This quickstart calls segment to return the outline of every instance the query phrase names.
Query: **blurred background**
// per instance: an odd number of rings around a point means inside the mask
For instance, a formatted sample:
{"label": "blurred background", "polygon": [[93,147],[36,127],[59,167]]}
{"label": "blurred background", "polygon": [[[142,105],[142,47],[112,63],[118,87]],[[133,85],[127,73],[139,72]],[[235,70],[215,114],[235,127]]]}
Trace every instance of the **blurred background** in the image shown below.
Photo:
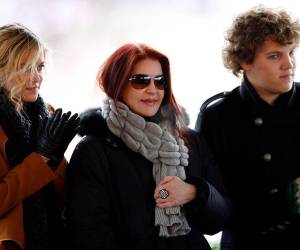
{"label": "blurred background", "polygon": [[[95,80],[97,70],[110,54],[122,45],[128,42],[140,42],[148,44],[166,54],[170,58],[173,88],[178,102],[184,106],[190,116],[190,127],[194,127],[199,108],[206,99],[217,93],[230,90],[240,84],[240,79],[235,77],[223,67],[221,55],[224,39],[224,34],[235,16],[244,11],[259,4],[263,4],[269,7],[284,8],[294,16],[300,17],[300,4],[293,0],[266,0],[262,1],[250,0],[239,1],[229,0],[101,0],[1,0],[0,17],[0,25],[13,22],[20,22],[37,34],[46,42],[51,52],[40,94],[55,107],[61,107],[66,111],[80,112],[90,107],[102,105],[103,96],[97,88]],[[208,238],[212,245],[217,245],[220,234]],[[68,148],[67,155],[68,159],[78,139],[77,137]],[[299,72],[294,79],[299,80]]]}

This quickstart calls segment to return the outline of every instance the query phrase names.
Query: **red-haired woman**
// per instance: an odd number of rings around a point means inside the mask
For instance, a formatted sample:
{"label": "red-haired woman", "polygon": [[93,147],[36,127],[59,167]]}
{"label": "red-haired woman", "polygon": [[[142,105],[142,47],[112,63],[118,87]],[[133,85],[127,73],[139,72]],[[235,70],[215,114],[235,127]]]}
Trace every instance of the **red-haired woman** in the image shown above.
{"label": "red-haired woman", "polygon": [[89,110],[82,115],[81,135],[87,135],[77,146],[72,156],[68,170],[68,225],[72,249],[131,250],[188,249],[200,250],[211,249],[202,234],[214,234],[223,228],[229,216],[228,204],[223,195],[222,182],[212,161],[207,157],[205,162],[200,162],[200,156],[206,147],[202,140],[191,130],[186,127],[181,111],[172,93],[169,61],[165,55],[144,44],[126,44],[115,51],[104,64],[98,74],[99,85],[107,95],[103,107]]}

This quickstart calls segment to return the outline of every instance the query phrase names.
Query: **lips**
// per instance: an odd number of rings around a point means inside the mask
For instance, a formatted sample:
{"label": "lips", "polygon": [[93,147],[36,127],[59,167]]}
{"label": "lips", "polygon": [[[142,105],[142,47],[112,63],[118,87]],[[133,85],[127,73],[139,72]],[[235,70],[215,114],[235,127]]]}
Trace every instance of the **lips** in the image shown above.
{"label": "lips", "polygon": [[284,74],[286,75],[281,75],[280,78],[292,78],[295,76],[292,74]]}
{"label": "lips", "polygon": [[148,105],[153,105],[157,103],[157,100],[155,99],[145,99],[140,101],[142,101],[142,102]]}
{"label": "lips", "polygon": [[40,89],[39,88],[38,86],[33,86],[35,87],[26,87],[25,89],[29,91],[36,90]]}

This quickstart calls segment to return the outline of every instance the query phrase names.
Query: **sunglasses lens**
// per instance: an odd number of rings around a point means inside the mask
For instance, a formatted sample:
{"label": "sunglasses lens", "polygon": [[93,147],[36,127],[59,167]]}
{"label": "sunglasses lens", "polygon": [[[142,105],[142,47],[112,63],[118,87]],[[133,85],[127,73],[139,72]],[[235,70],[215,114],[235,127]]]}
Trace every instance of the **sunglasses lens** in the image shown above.
{"label": "sunglasses lens", "polygon": [[133,88],[137,89],[141,89],[145,88],[149,85],[151,78],[149,76],[141,75],[133,75],[129,80]]}
{"label": "sunglasses lens", "polygon": [[166,88],[167,84],[167,82],[164,76],[159,76],[154,78],[155,85],[157,89],[164,90]]}
{"label": "sunglasses lens", "polygon": [[[151,77],[147,75],[137,74],[138,75],[134,75],[129,78],[129,82],[130,82],[133,88],[138,89],[143,89],[147,87],[149,85],[152,78],[153,77]],[[162,90],[163,90],[166,88],[167,84],[166,78],[162,75],[154,77],[153,78],[154,82],[157,89]]]}

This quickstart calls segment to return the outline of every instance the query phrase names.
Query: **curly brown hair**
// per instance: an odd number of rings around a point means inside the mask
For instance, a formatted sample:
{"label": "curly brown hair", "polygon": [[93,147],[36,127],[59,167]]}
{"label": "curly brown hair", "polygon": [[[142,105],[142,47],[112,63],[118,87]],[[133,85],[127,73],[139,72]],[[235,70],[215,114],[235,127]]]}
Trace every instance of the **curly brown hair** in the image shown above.
{"label": "curly brown hair", "polygon": [[282,45],[294,43],[298,46],[300,38],[300,24],[298,19],[293,19],[287,12],[283,10],[267,8],[261,5],[260,5],[236,17],[232,25],[227,32],[225,38],[225,46],[222,53],[224,66],[228,69],[232,71],[233,74],[237,76],[241,75],[243,71],[241,66],[241,62],[248,63],[252,63],[254,59],[257,49],[261,47],[266,39],[270,39]]}

